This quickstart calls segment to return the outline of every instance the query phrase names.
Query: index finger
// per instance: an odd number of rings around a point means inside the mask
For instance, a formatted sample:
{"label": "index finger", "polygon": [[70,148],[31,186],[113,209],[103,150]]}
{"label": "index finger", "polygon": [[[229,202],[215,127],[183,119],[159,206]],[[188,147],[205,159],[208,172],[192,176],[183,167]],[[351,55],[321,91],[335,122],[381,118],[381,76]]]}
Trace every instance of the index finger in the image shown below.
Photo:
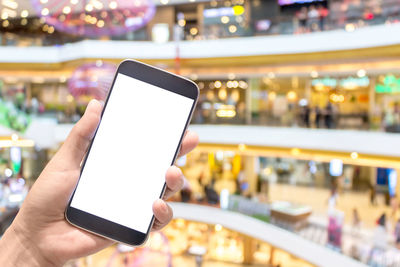
{"label": "index finger", "polygon": [[189,131],[188,130],[185,134],[179,154],[179,157],[183,156],[193,150],[197,145],[199,141],[199,137],[198,136],[195,132]]}

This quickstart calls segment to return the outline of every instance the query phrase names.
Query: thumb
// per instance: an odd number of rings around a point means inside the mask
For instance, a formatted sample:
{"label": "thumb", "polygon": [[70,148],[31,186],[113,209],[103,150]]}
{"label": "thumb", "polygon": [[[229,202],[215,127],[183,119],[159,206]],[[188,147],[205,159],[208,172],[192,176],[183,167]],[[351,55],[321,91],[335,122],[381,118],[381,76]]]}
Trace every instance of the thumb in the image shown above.
{"label": "thumb", "polygon": [[103,106],[98,100],[92,99],[89,103],[84,114],[80,120],[76,124],[72,129],[65,142],[55,156],[54,160],[61,163],[64,169],[73,169],[78,168],[82,160],[93,137],[99,123],[100,119],[101,113]]}

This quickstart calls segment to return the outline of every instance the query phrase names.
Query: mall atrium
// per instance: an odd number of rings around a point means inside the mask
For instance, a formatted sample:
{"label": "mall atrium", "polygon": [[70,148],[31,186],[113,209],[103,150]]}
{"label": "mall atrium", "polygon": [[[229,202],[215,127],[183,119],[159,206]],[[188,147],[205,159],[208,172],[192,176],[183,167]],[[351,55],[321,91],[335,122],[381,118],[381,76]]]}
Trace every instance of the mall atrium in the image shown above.
{"label": "mall atrium", "polygon": [[[118,64],[125,59],[134,59],[185,77],[197,84],[200,94],[189,128],[199,136],[199,144],[194,150],[176,161],[186,180],[182,190],[167,200],[174,213],[172,221],[160,231],[154,231],[144,246],[136,249],[117,243],[92,255],[70,260],[65,266],[106,267],[133,266],[220,267],[263,266],[268,267],[355,266],[400,266],[400,152],[400,0],[72,0],[1,0],[0,8],[0,239],[15,217],[36,179],[65,141],[74,124],[80,119],[91,99],[106,100]],[[120,119],[121,124],[133,123],[128,116]],[[133,166],[112,166],[133,172]],[[126,143],[132,137],[126,133],[120,133]],[[158,107],[148,104],[147,112]]]}

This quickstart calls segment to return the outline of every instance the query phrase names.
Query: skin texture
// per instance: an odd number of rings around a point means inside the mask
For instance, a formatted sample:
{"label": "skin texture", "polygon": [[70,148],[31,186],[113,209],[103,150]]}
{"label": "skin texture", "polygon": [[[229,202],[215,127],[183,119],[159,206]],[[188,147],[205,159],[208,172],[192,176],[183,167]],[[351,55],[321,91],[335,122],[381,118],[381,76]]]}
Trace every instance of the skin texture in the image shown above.
{"label": "skin texture", "polygon": [[[0,266],[62,266],[68,260],[86,256],[96,252],[113,244],[113,241],[103,238],[72,226],[64,219],[64,212],[70,197],[74,190],[80,175],[80,164],[91,141],[99,122],[103,104],[93,99],[89,104],[83,117],[73,128],[66,141],[45,168],[33,186],[14,221],[0,240]],[[172,210],[162,199],[154,201],[153,210],[156,219],[152,230],[159,230],[171,220],[173,215]],[[182,188],[184,178],[181,171],[177,167],[173,166],[167,170],[166,177],[167,188],[164,199],[169,197]],[[185,154],[194,149],[198,142],[198,136],[191,132],[187,132],[183,141],[180,156]]]}

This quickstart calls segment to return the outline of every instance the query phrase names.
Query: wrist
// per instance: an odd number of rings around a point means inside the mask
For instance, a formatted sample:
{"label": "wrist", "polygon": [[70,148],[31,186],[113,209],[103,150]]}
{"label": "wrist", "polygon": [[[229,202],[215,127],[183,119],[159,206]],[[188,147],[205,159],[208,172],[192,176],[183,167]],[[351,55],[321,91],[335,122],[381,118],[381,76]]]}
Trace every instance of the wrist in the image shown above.
{"label": "wrist", "polygon": [[36,245],[29,240],[16,226],[14,222],[7,230],[4,234],[0,240],[0,266],[8,267],[9,266],[19,266],[23,267],[25,266],[34,267],[38,266],[39,267],[55,266],[55,264],[46,259],[39,250]]}

